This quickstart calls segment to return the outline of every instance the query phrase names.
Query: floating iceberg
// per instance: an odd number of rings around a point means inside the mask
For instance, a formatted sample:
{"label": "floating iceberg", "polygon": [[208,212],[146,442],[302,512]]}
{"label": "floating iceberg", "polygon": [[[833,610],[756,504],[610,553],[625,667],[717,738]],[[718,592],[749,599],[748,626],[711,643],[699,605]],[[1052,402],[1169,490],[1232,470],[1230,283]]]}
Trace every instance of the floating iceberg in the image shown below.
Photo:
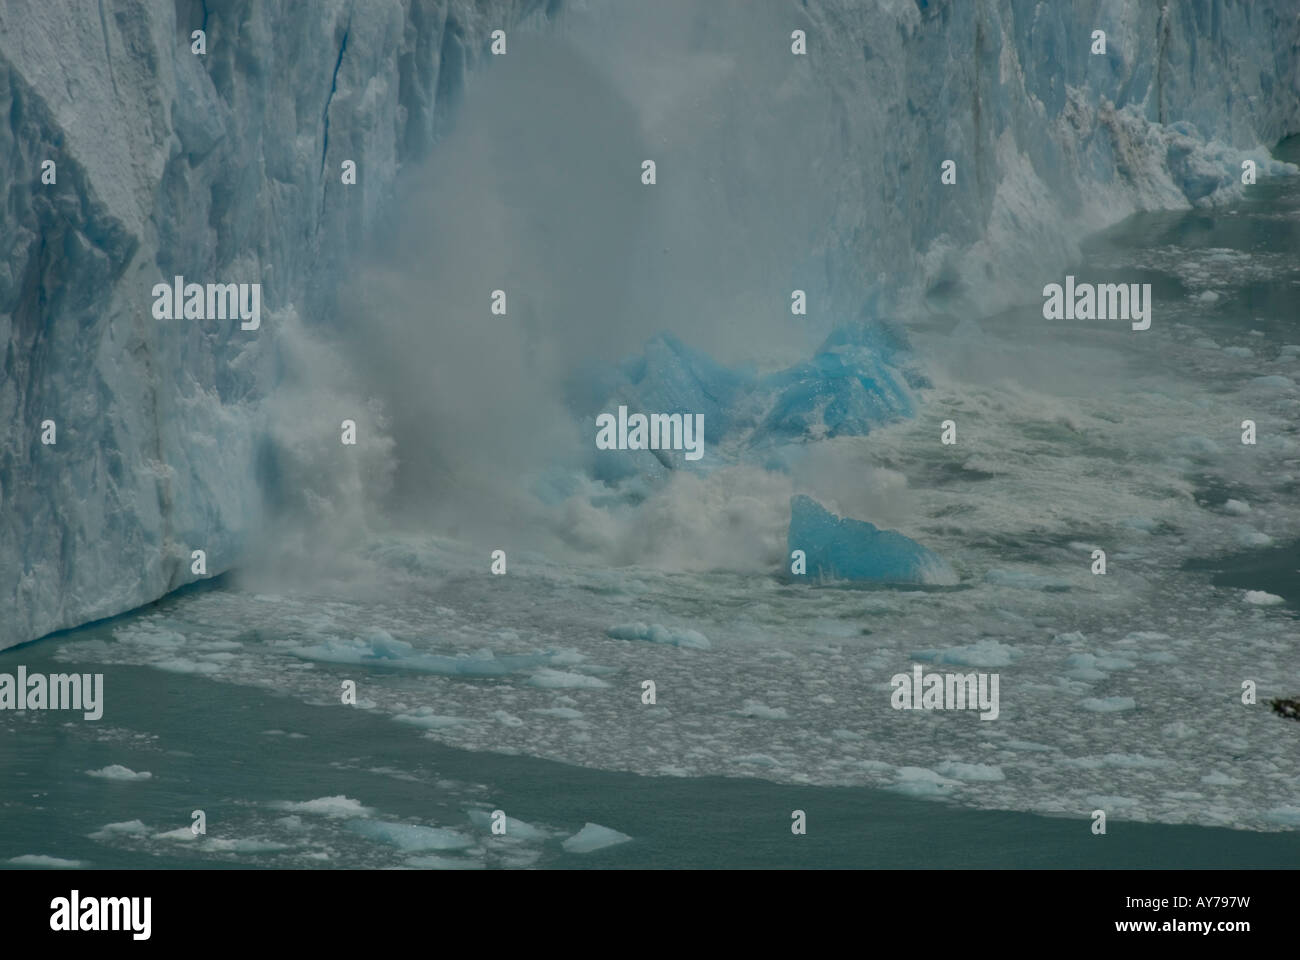
{"label": "floating iceberg", "polygon": [[101,841],[107,841],[126,836],[140,836],[148,833],[149,829],[141,820],[136,820],[108,823],[93,833],[89,834],[89,838]]}
{"label": "floating iceberg", "polygon": [[[527,823],[511,817],[505,817],[505,833],[501,835],[523,840],[544,840],[549,836],[549,832]],[[478,809],[472,809],[467,812],[473,826],[480,830],[491,832],[494,824],[493,814],[489,811]]]}
{"label": "floating iceberg", "polygon": [[27,854],[11,858],[7,862],[17,867],[44,869],[83,869],[88,865],[88,861],[73,860],[40,854]]}
{"label": "floating iceberg", "polygon": [[86,770],[87,775],[98,778],[121,782],[134,782],[152,779],[152,773],[145,771],[137,772],[119,764],[113,764],[97,770]]}
{"label": "floating iceberg", "polygon": [[454,830],[444,828],[388,821],[366,820],[348,821],[347,827],[350,831],[371,840],[391,845],[405,852],[418,852],[430,850],[458,850],[473,846],[474,840]]}
{"label": "floating iceberg", "polygon": [[869,522],[835,516],[808,496],[797,496],[791,499],[791,520],[787,544],[790,551],[801,550],[805,553],[807,576],[824,580],[842,580],[887,583],[910,583],[940,585],[956,584],[957,578],[950,566],[931,550],[896,532],[879,529]]}
{"label": "floating iceberg", "polygon": [[630,841],[633,838],[607,827],[588,822],[578,833],[568,838],[561,843],[563,848],[567,853],[583,854],[592,852],[596,850]]}
{"label": "floating iceberg", "polygon": [[340,794],[301,802],[286,801],[276,804],[277,809],[299,813],[304,813],[336,818],[347,817],[369,816],[374,812],[372,808],[366,807],[356,800]]}
{"label": "floating iceberg", "polygon": [[638,640],[687,648],[705,650],[710,649],[711,645],[707,637],[697,631],[689,629],[671,630],[659,624],[647,624],[639,622],[610,627],[606,634],[613,639]]}

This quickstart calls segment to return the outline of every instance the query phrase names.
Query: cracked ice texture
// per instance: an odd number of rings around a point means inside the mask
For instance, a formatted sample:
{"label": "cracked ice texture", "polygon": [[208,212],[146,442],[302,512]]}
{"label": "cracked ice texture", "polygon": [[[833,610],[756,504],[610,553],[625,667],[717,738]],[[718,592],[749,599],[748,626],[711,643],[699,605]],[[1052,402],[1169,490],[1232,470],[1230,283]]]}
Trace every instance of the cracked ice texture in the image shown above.
{"label": "cracked ice texture", "polygon": [[[485,54],[490,31],[549,11],[537,0],[365,2],[291,2],[173,3],[11,0],[0,6],[0,157],[6,197],[0,240],[0,569],[0,648],[131,609],[192,580],[190,550],[205,549],[209,575],[230,568],[261,519],[261,402],[275,375],[272,314],[289,310],[311,319],[329,302],[329,278],[365,238],[402,164],[430,150],[474,60]],[[261,282],[262,330],[241,332],[236,321],[155,321],[151,286],[176,274],[191,282]],[[192,54],[189,34],[207,20],[207,56]],[[340,184],[340,164],[355,159],[359,172],[355,187]],[[57,422],[57,445],[40,444],[40,421]],[[41,161],[57,162],[57,184],[41,185]]]}
{"label": "cracked ice texture", "polygon": [[[1281,172],[1264,150],[1300,127],[1300,6],[1291,1],[1252,3],[1217,0],[1165,4],[1124,0],[1064,3],[1011,0],[989,3],[894,0],[880,3],[810,2],[808,70],[827,77],[825,98],[843,103],[844,122],[809,147],[811,181],[835,197],[827,238],[852,238],[852,256],[835,257],[827,279],[843,312],[862,304],[864,290],[876,314],[897,314],[928,294],[956,310],[980,313],[1034,300],[1052,273],[1078,257],[1078,240],[1141,209],[1183,208],[1239,184],[1241,158],[1256,158],[1263,172]],[[957,163],[957,186],[939,185],[940,163],[949,158]],[[1089,53],[1094,29],[1107,32],[1107,54]],[[855,169],[833,161],[845,151],[864,158]]]}
{"label": "cracked ice texture", "polygon": [[[189,550],[206,549],[209,574],[229,569],[264,516],[264,396],[277,375],[272,339],[278,315],[319,322],[331,303],[332,280],[376,223],[400,166],[433,149],[468,71],[484,55],[490,30],[556,14],[557,0],[314,2],[146,3],[139,0],[9,0],[0,9],[0,169],[6,174],[0,270],[0,647],[130,609],[191,580]],[[1084,3],[813,0],[789,11],[790,26],[809,30],[810,54],[792,65],[793,81],[816,90],[834,119],[808,148],[809,178],[830,213],[808,256],[822,267],[830,312],[846,318],[892,310],[927,294],[961,297],[969,309],[989,308],[1071,260],[1079,237],[1141,208],[1185,206],[1231,189],[1242,157],[1300,128],[1297,8],[1290,0]],[[262,282],[263,330],[249,335],[233,321],[154,321],[151,284],[178,274],[196,282]],[[957,160],[959,189],[938,185],[939,162]],[[207,21],[207,55],[190,53],[189,32]],[[1108,54],[1088,53],[1091,30],[1107,30]],[[58,423],[58,445],[40,445],[40,420]],[[359,164],[356,187],[338,183],[343,159]],[[39,184],[43,159],[58,162],[57,186]]]}

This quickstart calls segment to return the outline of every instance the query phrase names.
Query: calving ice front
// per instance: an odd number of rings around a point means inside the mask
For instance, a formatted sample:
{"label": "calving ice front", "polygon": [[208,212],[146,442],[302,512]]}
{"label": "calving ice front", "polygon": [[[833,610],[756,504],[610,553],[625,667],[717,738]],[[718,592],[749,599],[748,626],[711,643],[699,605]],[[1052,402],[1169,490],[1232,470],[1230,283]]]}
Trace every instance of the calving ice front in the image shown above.
{"label": "calving ice front", "polygon": [[703,452],[703,414],[636,414],[628,415],[626,406],[619,406],[617,420],[613,414],[603,413],[596,418],[597,428],[596,445],[599,450],[658,450],[662,449],[685,450],[685,460],[695,461],[701,459]]}
{"label": "calving ice front", "polygon": [[1148,330],[1151,320],[1151,284],[1076,284],[1074,275],[1068,275],[1064,286],[1054,283],[1046,285],[1043,289],[1043,295],[1046,299],[1043,308],[1044,319],[1089,320],[1123,319],[1132,321],[1132,330]]}

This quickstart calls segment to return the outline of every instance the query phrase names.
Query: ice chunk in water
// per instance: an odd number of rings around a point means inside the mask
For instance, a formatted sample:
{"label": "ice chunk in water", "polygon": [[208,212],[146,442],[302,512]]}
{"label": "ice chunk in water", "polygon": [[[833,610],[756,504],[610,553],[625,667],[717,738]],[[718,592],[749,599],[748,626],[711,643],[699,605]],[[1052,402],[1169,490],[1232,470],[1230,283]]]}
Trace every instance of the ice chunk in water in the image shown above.
{"label": "ice chunk in water", "polygon": [[789,551],[802,550],[806,555],[807,575],[813,578],[896,583],[955,584],[958,579],[946,562],[931,550],[896,532],[879,529],[869,522],[835,516],[808,496],[792,497],[788,547]]}

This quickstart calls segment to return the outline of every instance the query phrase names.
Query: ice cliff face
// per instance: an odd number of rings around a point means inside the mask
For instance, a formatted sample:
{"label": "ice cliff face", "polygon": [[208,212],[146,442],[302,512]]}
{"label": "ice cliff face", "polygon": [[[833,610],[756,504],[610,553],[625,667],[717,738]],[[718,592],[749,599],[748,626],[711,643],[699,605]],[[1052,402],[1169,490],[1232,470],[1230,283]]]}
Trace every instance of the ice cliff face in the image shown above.
{"label": "ice cliff face", "polygon": [[[231,567],[262,514],[258,479],[262,398],[271,379],[276,320],[290,309],[309,319],[329,303],[330,278],[363,239],[401,164],[430,149],[472,63],[486,53],[490,31],[549,13],[537,0],[268,3],[14,2],[0,5],[0,161],[6,189],[0,268],[0,423],[0,647],[127,610],[192,580],[191,549],[205,549],[209,575]],[[261,282],[264,320],[258,332],[242,332],[237,321],[156,321],[151,314],[151,286],[176,274],[197,282]],[[357,162],[357,184],[343,188],[340,173],[345,158]],[[48,418],[56,424],[55,445],[42,445],[40,423]],[[206,29],[206,56],[190,52],[194,29]],[[56,183],[41,184],[42,161],[56,161]]]}
{"label": "ice cliff face", "polygon": [[[836,197],[827,238],[851,238],[851,252],[828,249],[828,283],[846,311],[874,296],[876,310],[898,313],[928,297],[934,307],[981,312],[1028,300],[1022,292],[1042,290],[1042,271],[1075,258],[1079,239],[1140,209],[1184,207],[1239,182],[1241,158],[1253,155],[1268,172],[1265,146],[1300,128],[1300,5],[1290,0],[1257,3],[1214,0],[1163,3],[1138,0],[1056,3],[1027,0],[973,3],[899,0],[881,3],[805,3],[811,38],[808,67],[818,75],[833,75],[824,96],[842,103],[843,122],[809,147],[810,156],[860,155],[864,163],[846,175],[828,163],[823,176],[841,174],[818,186]],[[940,163],[954,160],[958,187],[939,185]],[[1106,33],[1106,54],[1090,53],[1094,29]]]}
{"label": "ice cliff face", "polygon": [[[277,329],[320,321],[332,309],[332,282],[374,228],[401,167],[434,148],[468,70],[485,55],[490,30],[558,17],[556,0],[177,3],[10,1],[0,11],[0,159],[7,191],[0,263],[0,422],[0,647],[127,610],[194,579],[190,550],[205,549],[208,575],[232,567],[267,512],[267,475],[280,468],[268,454],[265,399],[282,374]],[[1080,236],[1142,207],[1188,205],[1232,188],[1242,157],[1300,128],[1298,5],[1283,0],[1089,3],[810,0],[775,9],[809,37],[809,56],[794,66],[793,81],[817,92],[837,120],[807,146],[811,183],[829,213],[808,254],[822,269],[823,296],[847,319],[932,301],[984,310],[1043,282],[1042,271],[1067,263]],[[232,321],[153,319],[149,290],[177,274],[198,282],[261,282],[264,326],[251,334]],[[805,383],[813,370],[791,382],[785,428],[805,430],[804,413],[825,392]],[[959,187],[939,185],[939,164],[955,160]],[[854,416],[874,405],[856,393],[839,404]],[[1107,54],[1088,53],[1094,29],[1107,31]],[[357,185],[340,185],[342,161],[357,162]],[[206,29],[207,54],[191,53],[190,32]],[[57,444],[41,444],[41,421],[56,423]],[[57,183],[41,184],[41,163],[57,163]],[[818,157],[861,158],[822,166]]]}

